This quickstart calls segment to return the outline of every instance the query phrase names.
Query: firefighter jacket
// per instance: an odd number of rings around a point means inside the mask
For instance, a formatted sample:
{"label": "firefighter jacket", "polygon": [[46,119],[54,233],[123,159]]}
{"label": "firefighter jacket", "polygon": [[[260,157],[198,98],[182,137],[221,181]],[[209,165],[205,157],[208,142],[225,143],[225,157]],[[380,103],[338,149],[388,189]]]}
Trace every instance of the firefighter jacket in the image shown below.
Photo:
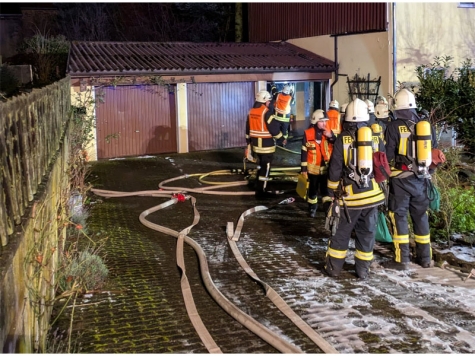
{"label": "firefighter jacket", "polygon": [[318,175],[326,173],[327,167],[332,151],[332,144],[337,137],[327,138],[323,133],[324,130],[319,129],[316,125],[312,125],[309,129],[305,130],[301,150],[301,172],[307,172],[310,174]]}
{"label": "firefighter jacket", "polygon": [[[355,139],[357,130],[345,130],[337,137],[333,146],[333,150],[328,169],[328,185],[330,196],[335,196],[335,193],[343,194],[344,200],[340,199],[338,204],[342,205],[346,204],[348,209],[363,209],[383,204],[385,200],[385,196],[379,184],[375,182],[372,172],[366,188],[351,178],[354,171],[351,167],[351,161],[357,162],[353,156],[357,151],[356,147],[357,143]],[[380,150],[384,151],[384,144],[380,144]]]}
{"label": "firefighter jacket", "polygon": [[[420,120],[415,111],[410,109],[396,111],[395,114],[397,118],[388,123],[385,133],[386,149],[387,158],[391,168],[391,177],[404,178],[415,174],[410,167],[416,167],[415,153],[413,150],[413,142],[415,139],[415,124]],[[432,148],[437,148],[437,143],[435,130],[433,126],[431,126],[431,144]]]}
{"label": "firefighter jacket", "polygon": [[326,113],[329,119],[326,126],[328,130],[329,129],[337,136],[340,134],[342,130],[341,115],[338,110],[333,109],[329,109]]}
{"label": "firefighter jacket", "polygon": [[275,113],[276,117],[275,119],[279,121],[288,122],[290,121],[290,112],[291,108],[290,107],[292,99],[292,96],[289,94],[280,93],[276,95],[275,104]]}
{"label": "firefighter jacket", "polygon": [[372,124],[371,127],[373,133],[372,137],[373,143],[373,152],[377,152],[380,151],[380,148],[382,144],[384,147],[384,141],[383,128],[380,124],[376,122],[377,123]]}
{"label": "firefighter jacket", "polygon": [[267,108],[265,104],[257,102],[256,101],[249,113],[246,124],[246,139],[247,143],[252,145],[253,152],[260,154],[274,153],[276,149],[275,144],[275,139],[279,139],[282,135],[279,123],[275,120],[273,114],[271,116],[272,108]]}

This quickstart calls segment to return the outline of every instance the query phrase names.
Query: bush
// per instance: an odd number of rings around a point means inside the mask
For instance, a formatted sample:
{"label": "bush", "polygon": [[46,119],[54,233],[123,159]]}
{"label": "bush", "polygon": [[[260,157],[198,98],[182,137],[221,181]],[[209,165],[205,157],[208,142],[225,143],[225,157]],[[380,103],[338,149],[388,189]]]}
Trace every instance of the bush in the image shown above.
{"label": "bush", "polygon": [[475,192],[473,186],[468,189],[464,189],[458,187],[449,189],[449,196],[452,202],[454,208],[452,221],[451,232],[464,233],[475,232]]}
{"label": "bush", "polygon": [[63,292],[73,290],[80,290],[85,291],[98,289],[102,287],[108,275],[108,270],[101,257],[88,248],[72,256],[67,260],[63,269],[61,270],[59,278],[59,289]]}

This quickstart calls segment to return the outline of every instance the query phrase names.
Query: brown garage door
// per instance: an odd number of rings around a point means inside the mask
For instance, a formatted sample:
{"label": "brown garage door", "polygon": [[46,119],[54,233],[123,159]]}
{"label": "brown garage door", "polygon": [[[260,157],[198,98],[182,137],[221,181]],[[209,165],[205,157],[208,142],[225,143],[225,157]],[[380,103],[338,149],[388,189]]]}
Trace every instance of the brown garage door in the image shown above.
{"label": "brown garage door", "polygon": [[173,152],[177,152],[175,98],[174,94],[169,92],[168,87],[157,85],[140,86],[119,86],[96,89],[96,93],[103,91],[104,95],[102,103],[97,100],[96,113],[97,123],[96,121],[98,159]]}
{"label": "brown garage door", "polygon": [[245,146],[245,124],[247,115],[254,102],[255,90],[254,82],[241,82],[237,83],[199,83],[187,85],[187,91],[189,130],[189,151],[195,151],[236,147]]}

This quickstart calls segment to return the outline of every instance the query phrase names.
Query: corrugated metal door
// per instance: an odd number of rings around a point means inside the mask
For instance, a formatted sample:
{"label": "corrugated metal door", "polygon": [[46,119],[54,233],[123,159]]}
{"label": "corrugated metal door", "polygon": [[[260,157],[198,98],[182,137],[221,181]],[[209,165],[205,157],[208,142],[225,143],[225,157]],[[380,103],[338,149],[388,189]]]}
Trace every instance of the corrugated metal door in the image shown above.
{"label": "corrugated metal door", "polygon": [[245,126],[247,115],[254,102],[255,96],[255,87],[254,82],[240,82],[236,83],[204,83],[188,84],[187,89],[189,132],[189,151],[196,151],[237,147],[246,145],[245,134]]}
{"label": "corrugated metal door", "polygon": [[[168,87],[157,85],[119,86],[96,89],[96,112],[97,124],[96,122],[98,159],[173,152],[177,152],[175,98],[174,93],[169,93]],[[99,102],[98,97],[103,94],[103,102]]]}

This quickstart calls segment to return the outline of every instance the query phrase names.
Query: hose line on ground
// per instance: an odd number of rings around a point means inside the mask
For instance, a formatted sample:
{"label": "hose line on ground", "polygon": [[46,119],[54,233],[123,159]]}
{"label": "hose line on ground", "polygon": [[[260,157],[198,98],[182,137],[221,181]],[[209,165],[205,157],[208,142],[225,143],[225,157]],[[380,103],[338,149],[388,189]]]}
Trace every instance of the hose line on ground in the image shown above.
{"label": "hose line on ground", "polygon": [[[178,198],[172,198],[171,200],[146,210],[140,214],[139,219],[143,225],[155,230],[177,238],[182,236],[184,241],[194,249],[197,254],[199,260],[200,270],[205,287],[216,302],[230,315],[244,326],[282,353],[303,353],[300,349],[281,338],[276,334],[247,314],[242,311],[228,300],[216,287],[213,282],[210,275],[205,253],[197,243],[186,235],[194,224],[199,220],[199,214],[192,199],[195,216],[193,224],[180,232],[155,224],[145,218],[152,213],[161,209],[177,203]],[[207,348],[209,352],[218,352],[219,348],[215,346],[214,341],[210,342],[208,338],[209,333],[206,328],[202,323],[200,316],[196,313],[188,316],[197,320],[192,321],[201,339]],[[138,195],[143,196],[148,195],[143,191],[138,194],[127,192],[108,191],[92,189],[92,192],[98,195],[106,197],[117,197]],[[185,303],[188,303],[187,310],[193,311],[195,308],[191,293],[183,292]],[[159,191],[147,191],[151,196],[171,198],[165,192]],[[187,279],[182,279],[182,284],[186,284]],[[189,285],[184,289],[190,289]],[[180,267],[184,273],[184,268]]]}

